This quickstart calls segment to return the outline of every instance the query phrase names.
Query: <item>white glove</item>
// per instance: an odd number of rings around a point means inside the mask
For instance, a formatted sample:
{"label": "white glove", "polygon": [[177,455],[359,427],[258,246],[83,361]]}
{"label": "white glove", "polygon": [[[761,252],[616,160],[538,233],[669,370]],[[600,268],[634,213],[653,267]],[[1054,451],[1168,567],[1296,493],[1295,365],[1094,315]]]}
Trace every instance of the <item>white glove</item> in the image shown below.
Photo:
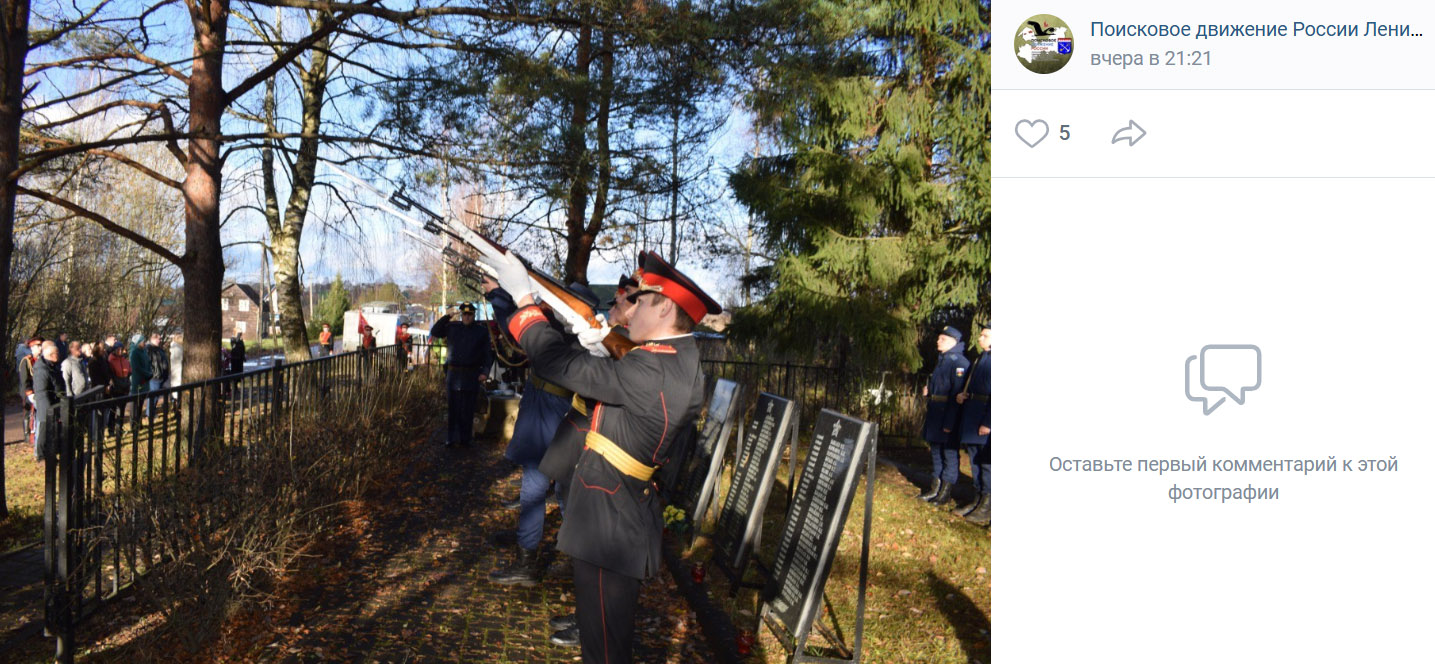
{"label": "white glove", "polygon": [[603,341],[611,330],[610,326],[604,325],[597,328],[589,328],[577,331],[576,335],[581,345],[588,350],[590,354],[599,357],[609,357],[610,355],[606,347],[603,346]]}
{"label": "white glove", "polygon": [[516,302],[525,296],[531,294],[536,290],[523,264],[513,252],[509,252],[497,257],[481,256],[477,261],[478,267],[491,276]]}

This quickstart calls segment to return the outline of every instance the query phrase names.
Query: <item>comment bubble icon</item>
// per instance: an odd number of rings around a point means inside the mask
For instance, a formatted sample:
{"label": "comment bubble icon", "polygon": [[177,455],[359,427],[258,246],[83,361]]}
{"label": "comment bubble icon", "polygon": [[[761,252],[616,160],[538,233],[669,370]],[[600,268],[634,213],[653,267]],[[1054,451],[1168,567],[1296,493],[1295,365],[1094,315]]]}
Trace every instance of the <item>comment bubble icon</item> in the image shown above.
{"label": "comment bubble icon", "polygon": [[1237,405],[1244,405],[1247,393],[1259,389],[1262,382],[1262,355],[1259,347],[1247,344],[1215,344],[1203,346],[1200,353],[1200,383],[1202,390],[1227,394]]}
{"label": "comment bubble icon", "polygon": [[1204,415],[1209,415],[1226,400],[1227,396],[1220,396],[1206,393],[1199,383],[1199,370],[1193,375],[1192,364],[1199,360],[1199,356],[1193,355],[1187,358],[1185,362],[1185,394],[1187,399],[1201,403]]}

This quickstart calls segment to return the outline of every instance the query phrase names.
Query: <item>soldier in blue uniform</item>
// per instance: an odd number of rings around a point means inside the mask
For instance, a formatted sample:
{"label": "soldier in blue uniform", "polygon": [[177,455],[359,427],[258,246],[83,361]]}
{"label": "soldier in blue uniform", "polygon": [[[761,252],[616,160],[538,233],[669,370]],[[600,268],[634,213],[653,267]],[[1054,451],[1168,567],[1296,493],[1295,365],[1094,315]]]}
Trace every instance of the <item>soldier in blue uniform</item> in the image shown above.
{"label": "soldier in blue uniform", "polygon": [[948,325],[937,337],[938,360],[924,393],[927,398],[927,406],[922,436],[931,446],[932,468],[931,489],[918,498],[939,505],[950,500],[959,479],[959,447],[951,441],[952,433],[958,422],[960,408],[955,398],[964,382],[969,363],[961,351],[961,333]]}
{"label": "soldier in blue uniform", "polygon": [[459,307],[460,321],[456,323],[451,320],[451,314],[447,314],[436,321],[431,330],[431,338],[447,339],[446,385],[448,398],[448,414],[446,447],[471,445],[476,406],[488,377],[487,373],[493,362],[493,355],[486,325],[475,323],[475,307],[466,301]]}
{"label": "soldier in blue uniform", "polygon": [[991,327],[986,325],[980,333],[978,343],[983,352],[972,366],[963,390],[957,396],[957,401],[963,405],[961,422],[954,434],[954,440],[967,450],[977,495],[970,503],[957,506],[956,511],[969,521],[981,525],[989,525],[991,520],[991,465],[990,455],[991,409]]}
{"label": "soldier in blue uniform", "polygon": [[[551,376],[595,402],[590,415],[591,427],[576,466],[558,546],[572,557],[583,662],[617,664],[631,661],[637,596],[641,582],[660,570],[661,502],[652,478],[672,453],[676,433],[696,420],[703,397],[703,379],[697,345],[690,332],[703,315],[722,311],[718,304],[687,277],[654,255],[649,255],[638,291],[628,299],[635,304],[629,315],[630,338],[639,345],[618,359],[593,355],[602,345],[572,347],[525,294],[508,326],[539,374]],[[516,260],[484,259],[501,285],[512,293],[531,292],[525,267]],[[565,321],[577,330],[581,321]]]}
{"label": "soldier in blue uniform", "polygon": [[[522,467],[517,528],[518,552],[509,566],[490,572],[489,581],[504,585],[533,586],[539,582],[538,556],[547,506],[546,496],[553,479],[540,469],[540,464],[573,402],[573,392],[541,375],[536,367],[529,374],[519,407],[512,437],[505,453],[505,457]],[[507,320],[516,310],[511,296],[490,279],[484,279],[483,283],[497,320]],[[567,289],[594,309],[598,304],[598,297],[584,285],[574,282]],[[558,487],[561,510],[563,486]],[[568,338],[569,345],[576,344],[576,339]]]}

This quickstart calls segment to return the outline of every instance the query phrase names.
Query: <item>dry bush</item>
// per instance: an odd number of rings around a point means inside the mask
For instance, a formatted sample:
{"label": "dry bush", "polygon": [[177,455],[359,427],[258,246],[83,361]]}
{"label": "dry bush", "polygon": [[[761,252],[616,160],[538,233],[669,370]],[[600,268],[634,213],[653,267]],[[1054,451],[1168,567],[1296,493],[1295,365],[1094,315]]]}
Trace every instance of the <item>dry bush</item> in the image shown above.
{"label": "dry bush", "polygon": [[267,602],[275,582],[296,560],[310,542],[338,516],[337,506],[364,493],[377,478],[407,454],[416,438],[426,433],[441,397],[435,377],[422,370],[409,373],[381,370],[358,394],[344,398],[314,398],[323,406],[288,411],[283,425],[245,446],[206,450],[204,460],[169,481],[149,486],[128,506],[146,517],[142,523],[151,536],[153,559],[161,561],[135,586],[140,600],[164,616],[163,625],[144,638],[175,642],[194,653],[213,643],[226,617],[243,606]]}

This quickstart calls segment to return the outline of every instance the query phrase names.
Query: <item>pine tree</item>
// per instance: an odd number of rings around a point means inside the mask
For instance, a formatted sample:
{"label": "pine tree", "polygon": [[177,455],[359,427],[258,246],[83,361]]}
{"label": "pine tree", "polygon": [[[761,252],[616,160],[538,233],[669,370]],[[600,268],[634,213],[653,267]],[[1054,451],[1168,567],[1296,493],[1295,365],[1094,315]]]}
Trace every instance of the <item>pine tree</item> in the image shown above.
{"label": "pine tree", "polygon": [[938,0],[920,3],[874,0],[835,3],[805,0],[797,16],[783,17],[784,0],[774,0],[766,10],[813,36],[795,45],[769,45],[756,55],[760,82],[747,97],[762,132],[777,138],[780,153],[750,158],[730,179],[736,197],[763,223],[763,242],[777,256],[767,298],[739,314],[733,329],[736,335],[772,338],[787,349],[817,349],[843,365],[913,368],[921,364],[916,341],[932,318],[958,308],[971,312],[977,324],[990,319],[990,53],[989,4],[983,0]]}
{"label": "pine tree", "polygon": [[337,273],[328,291],[320,302],[314,320],[318,326],[327,321],[338,334],[342,332],[344,320],[344,315],[352,306],[347,290],[342,280],[342,275]]}

